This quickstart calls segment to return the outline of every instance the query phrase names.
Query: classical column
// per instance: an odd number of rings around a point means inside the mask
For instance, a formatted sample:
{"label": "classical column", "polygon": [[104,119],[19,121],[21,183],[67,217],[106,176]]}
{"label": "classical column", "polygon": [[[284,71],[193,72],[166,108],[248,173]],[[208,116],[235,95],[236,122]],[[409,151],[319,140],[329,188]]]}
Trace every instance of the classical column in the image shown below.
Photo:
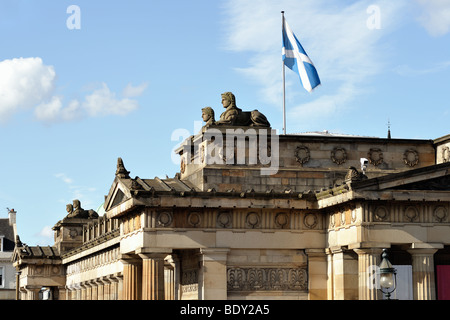
{"label": "classical column", "polygon": [[141,253],[139,254],[142,259],[142,300],[164,300],[164,258],[171,252],[153,252],[151,253]]}
{"label": "classical column", "polygon": [[117,275],[119,274],[115,274],[110,276],[111,284],[111,292],[110,299],[113,300],[118,300],[119,298],[119,284],[121,280],[121,278]]}
{"label": "classical column", "polygon": [[68,300],[68,291],[66,287],[67,286],[57,286],[55,289],[55,295],[54,299],[61,300]]}
{"label": "classical column", "polygon": [[104,277],[101,278],[101,282],[103,283],[103,300],[111,300],[111,281],[109,278],[104,276]]}
{"label": "classical column", "polygon": [[92,286],[90,282],[91,281],[86,281],[84,285],[85,285],[86,289],[86,293],[85,300],[92,300]]}
{"label": "classical column", "polygon": [[95,280],[90,280],[89,283],[91,287],[91,300],[98,300],[98,286]]}
{"label": "classical column", "polygon": [[324,249],[305,249],[308,259],[308,290],[309,300],[327,300],[327,257]]}
{"label": "classical column", "polygon": [[199,280],[199,292],[201,286],[201,299],[206,300],[227,300],[227,270],[226,266],[227,256],[229,249],[225,248],[206,248],[204,249],[200,249],[201,257],[201,272]]}
{"label": "classical column", "polygon": [[169,272],[171,273],[171,279],[172,283],[169,284],[171,292],[170,294],[166,292],[166,300],[178,300],[180,296],[179,289],[180,291],[180,264],[179,259],[176,255],[172,254],[166,258],[166,262],[168,263]]}
{"label": "classical column", "polygon": [[97,287],[97,300],[104,300],[104,284],[101,280],[97,279],[96,278],[95,283]]}
{"label": "classical column", "polygon": [[413,287],[413,294],[414,300],[436,300],[435,291],[435,284],[434,261],[433,255],[439,249],[433,248],[425,248],[421,249],[412,249],[406,250],[411,254],[412,258]]}
{"label": "classical column", "polygon": [[359,300],[378,300],[381,296],[378,287],[376,279],[377,279],[377,269],[380,263],[381,259],[382,248],[361,248],[353,250],[358,254],[358,269],[359,291]]}
{"label": "classical column", "polygon": [[123,300],[141,300],[142,268],[142,264],[141,259],[134,259],[127,257],[122,257],[121,261],[123,264]]}
{"label": "classical column", "polygon": [[80,283],[81,289],[81,300],[86,300],[86,287],[85,283]]}
{"label": "classical column", "polygon": [[39,292],[41,288],[40,286],[31,286],[27,285],[26,287],[25,285],[25,289],[27,293],[27,300],[39,300]]}
{"label": "classical column", "polygon": [[337,247],[335,248],[330,248],[329,253],[332,254],[332,270],[330,270],[333,283],[332,284],[333,291],[332,298],[334,300],[358,300],[358,260],[354,252],[345,248]]}

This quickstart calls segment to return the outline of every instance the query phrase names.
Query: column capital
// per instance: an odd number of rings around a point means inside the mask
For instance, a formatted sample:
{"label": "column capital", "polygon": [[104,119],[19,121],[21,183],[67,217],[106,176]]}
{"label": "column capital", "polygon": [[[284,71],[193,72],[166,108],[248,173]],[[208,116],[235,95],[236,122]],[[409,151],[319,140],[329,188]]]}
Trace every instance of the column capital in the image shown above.
{"label": "column capital", "polygon": [[440,249],[444,248],[444,245],[441,243],[412,243],[408,246],[410,247],[405,250],[408,252],[412,255],[419,254],[433,254]]}
{"label": "column capital", "polygon": [[381,255],[383,250],[382,248],[356,248],[352,250],[357,253],[359,255],[367,255],[365,254],[374,255]]}
{"label": "column capital", "polygon": [[366,242],[361,242],[353,243],[348,246],[348,248],[353,250],[356,249],[371,249],[369,248],[378,249],[386,249],[391,247],[391,243],[389,242],[378,242],[364,241]]}
{"label": "column capital", "polygon": [[172,249],[170,248],[149,247],[148,247],[140,247],[135,250],[135,253],[139,255],[142,254],[164,254],[168,255],[172,253]]}
{"label": "column capital", "polygon": [[326,256],[326,249],[305,249],[305,254],[309,257],[319,257]]}
{"label": "column capital", "polygon": [[201,259],[204,261],[226,261],[227,259],[227,255],[230,250],[229,248],[201,248],[200,251],[201,255]]}

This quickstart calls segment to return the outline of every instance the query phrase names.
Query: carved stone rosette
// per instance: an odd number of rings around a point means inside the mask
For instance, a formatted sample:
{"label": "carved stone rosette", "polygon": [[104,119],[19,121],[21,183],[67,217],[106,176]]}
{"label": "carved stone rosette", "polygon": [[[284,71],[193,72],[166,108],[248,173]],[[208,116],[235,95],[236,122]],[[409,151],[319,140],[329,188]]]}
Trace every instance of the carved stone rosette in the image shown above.
{"label": "carved stone rosette", "polygon": [[310,160],[310,152],[308,147],[304,146],[298,146],[295,151],[295,157],[297,162],[302,166]]}
{"label": "carved stone rosette", "polygon": [[376,208],[374,212],[374,216],[375,220],[380,221],[384,221],[388,220],[389,216],[389,212],[387,208],[383,206],[380,206]]}
{"label": "carved stone rosette", "polygon": [[442,161],[445,162],[449,162],[450,160],[450,148],[447,146],[446,146],[442,148]]}
{"label": "carved stone rosette", "polygon": [[318,219],[316,214],[312,213],[307,213],[309,214],[306,214],[303,220],[304,225],[309,229],[313,229],[317,226],[318,222]]}
{"label": "carved stone rosette", "polygon": [[251,229],[258,228],[260,225],[261,220],[259,214],[255,212],[251,212],[247,214],[246,219],[246,226]]}
{"label": "carved stone rosette", "polygon": [[232,218],[230,213],[228,212],[220,212],[217,217],[217,226],[221,228],[230,228],[232,225]]}
{"label": "carved stone rosette", "polygon": [[439,206],[437,207],[436,207],[433,213],[433,215],[436,221],[439,222],[443,222],[446,220],[447,216],[447,209],[443,206]]}
{"label": "carved stone rosette", "polygon": [[411,167],[412,167],[416,166],[419,162],[419,155],[417,151],[413,149],[409,149],[405,151],[403,155],[403,160],[405,164]]}
{"label": "carved stone rosette", "polygon": [[159,213],[157,217],[157,226],[160,227],[167,227],[172,223],[173,219],[173,213],[168,211],[163,211]]}
{"label": "carved stone rosette", "polygon": [[275,224],[278,228],[285,229],[283,228],[288,228],[290,223],[290,218],[288,214],[287,213],[281,212],[282,213],[277,213],[275,217]]}
{"label": "carved stone rosette", "polygon": [[413,222],[418,219],[419,215],[417,208],[413,206],[410,206],[406,208],[404,214],[405,219],[409,222]]}
{"label": "carved stone rosette", "polygon": [[384,159],[383,158],[383,152],[378,148],[371,148],[368,153],[368,157],[369,163],[375,166],[378,166],[383,163]]}
{"label": "carved stone rosette", "polygon": [[187,221],[189,225],[190,226],[195,228],[200,226],[202,221],[202,217],[201,213],[197,212],[190,212],[187,217]]}
{"label": "carved stone rosette", "polygon": [[185,171],[186,165],[184,157],[182,157],[180,163],[180,172],[183,174]]}
{"label": "carved stone rosette", "polygon": [[338,148],[334,148],[331,152],[331,160],[338,165],[340,165],[346,162],[347,158],[347,154],[345,149],[344,148],[336,147]]}

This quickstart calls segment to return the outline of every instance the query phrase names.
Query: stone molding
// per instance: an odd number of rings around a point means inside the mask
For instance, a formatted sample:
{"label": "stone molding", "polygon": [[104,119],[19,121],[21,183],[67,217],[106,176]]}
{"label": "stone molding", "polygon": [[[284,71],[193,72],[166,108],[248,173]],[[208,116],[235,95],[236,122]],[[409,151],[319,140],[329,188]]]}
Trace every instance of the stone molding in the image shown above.
{"label": "stone molding", "polygon": [[307,267],[294,267],[290,268],[280,267],[227,267],[227,287],[228,291],[296,291],[307,291],[308,287],[308,278]]}

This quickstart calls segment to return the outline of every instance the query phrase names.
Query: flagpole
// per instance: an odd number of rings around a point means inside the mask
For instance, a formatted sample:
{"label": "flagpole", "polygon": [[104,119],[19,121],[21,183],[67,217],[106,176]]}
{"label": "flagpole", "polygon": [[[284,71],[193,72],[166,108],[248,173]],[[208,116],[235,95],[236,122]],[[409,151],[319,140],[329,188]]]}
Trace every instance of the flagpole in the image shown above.
{"label": "flagpole", "polygon": [[[283,132],[285,136],[286,134],[286,120],[285,101],[285,64],[283,58],[282,60],[282,69],[283,87]],[[284,32],[284,11],[281,11],[282,15],[282,32]]]}

